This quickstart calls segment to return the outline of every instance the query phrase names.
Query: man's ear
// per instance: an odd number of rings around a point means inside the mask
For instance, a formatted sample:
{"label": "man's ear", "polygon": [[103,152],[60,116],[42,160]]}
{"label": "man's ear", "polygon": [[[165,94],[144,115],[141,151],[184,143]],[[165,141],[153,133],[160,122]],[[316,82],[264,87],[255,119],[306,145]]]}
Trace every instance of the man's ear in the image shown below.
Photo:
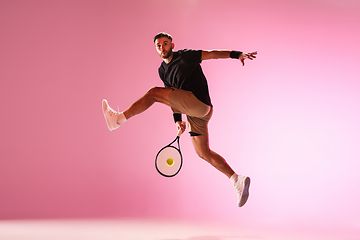
{"label": "man's ear", "polygon": [[171,47],[172,45],[172,49],[174,49],[175,43],[172,42]]}

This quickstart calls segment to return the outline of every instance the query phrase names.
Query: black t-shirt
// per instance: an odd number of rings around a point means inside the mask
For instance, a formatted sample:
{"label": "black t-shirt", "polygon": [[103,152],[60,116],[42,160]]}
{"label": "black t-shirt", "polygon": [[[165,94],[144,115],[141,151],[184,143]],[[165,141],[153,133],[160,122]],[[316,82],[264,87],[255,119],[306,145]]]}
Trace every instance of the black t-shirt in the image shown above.
{"label": "black t-shirt", "polygon": [[179,89],[190,91],[201,101],[207,105],[212,106],[211,101],[209,94],[208,86],[207,81],[200,65],[202,52],[201,50],[192,50],[185,49],[183,50],[175,51],[172,59],[170,63],[167,64],[163,61],[158,70],[160,78],[164,83],[165,87],[173,87]]}

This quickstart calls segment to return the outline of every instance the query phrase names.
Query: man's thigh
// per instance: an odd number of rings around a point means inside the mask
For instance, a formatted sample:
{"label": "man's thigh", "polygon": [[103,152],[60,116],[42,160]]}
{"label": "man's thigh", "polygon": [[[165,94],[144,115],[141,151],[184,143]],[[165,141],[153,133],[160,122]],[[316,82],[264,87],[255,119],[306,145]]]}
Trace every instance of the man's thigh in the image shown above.
{"label": "man's thigh", "polygon": [[198,118],[198,117],[187,116],[188,123],[189,127],[189,131],[191,135],[192,136],[196,136],[197,134],[201,135],[208,136],[208,124],[212,116],[213,111],[212,107],[210,111],[207,115],[206,115],[203,117]]}
{"label": "man's thigh", "polygon": [[200,136],[195,136],[191,137],[192,142],[195,150],[198,155],[201,156],[208,154],[210,150],[209,147],[209,143],[208,136],[206,135],[198,135]]}
{"label": "man's thigh", "polygon": [[169,99],[170,105],[174,113],[182,113],[191,116],[200,118],[205,116],[210,112],[211,108],[211,106],[209,106],[197,99],[191,91],[182,90],[178,89],[173,89],[173,90],[169,95]]}
{"label": "man's thigh", "polygon": [[174,90],[172,88],[160,87],[154,87],[150,89],[148,93],[149,93],[151,97],[153,97],[156,101],[164,104],[168,106],[170,106],[169,94]]}

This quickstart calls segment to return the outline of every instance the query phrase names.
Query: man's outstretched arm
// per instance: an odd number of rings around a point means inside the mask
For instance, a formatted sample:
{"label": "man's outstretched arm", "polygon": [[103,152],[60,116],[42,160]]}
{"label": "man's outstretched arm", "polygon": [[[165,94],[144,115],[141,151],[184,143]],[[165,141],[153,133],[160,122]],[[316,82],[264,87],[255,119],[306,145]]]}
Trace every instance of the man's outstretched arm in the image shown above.
{"label": "man's outstretched arm", "polygon": [[[245,59],[249,59],[252,60],[255,58],[256,58],[257,51],[249,53],[238,52],[234,51],[226,50],[203,50],[202,52],[202,56],[201,60],[217,59],[234,58],[238,58],[241,62],[244,67],[245,62],[244,64]],[[235,55],[236,57],[233,56]]]}

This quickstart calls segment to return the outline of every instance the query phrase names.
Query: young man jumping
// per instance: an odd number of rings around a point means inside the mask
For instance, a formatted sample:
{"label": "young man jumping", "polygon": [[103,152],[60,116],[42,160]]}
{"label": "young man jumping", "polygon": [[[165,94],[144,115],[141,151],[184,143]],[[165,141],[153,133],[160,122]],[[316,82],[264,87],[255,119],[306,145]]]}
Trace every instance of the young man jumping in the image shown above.
{"label": "young man jumping", "polygon": [[161,32],[154,37],[154,42],[158,53],[163,60],[158,70],[165,87],[153,87],[144,95],[123,112],[117,112],[110,107],[105,99],[102,102],[103,111],[107,125],[110,131],[117,129],[122,123],[134,116],[143,112],[156,102],[164,104],[171,107],[176,125],[178,130],[185,131],[186,123],[182,121],[182,113],[187,116],[189,131],[195,150],[199,157],[205,160],[229,178],[233,184],[237,197],[237,203],[240,208],[246,203],[249,195],[250,178],[249,177],[236,174],[233,170],[227,163],[224,158],[209,148],[208,123],[212,115],[213,108],[209,94],[207,81],[203,73],[200,63],[204,60],[226,58],[232,58],[240,60],[243,66],[245,59],[253,60],[256,56],[257,52],[245,53],[237,51],[223,50],[186,50],[173,51],[174,47],[172,36],[166,32]]}

